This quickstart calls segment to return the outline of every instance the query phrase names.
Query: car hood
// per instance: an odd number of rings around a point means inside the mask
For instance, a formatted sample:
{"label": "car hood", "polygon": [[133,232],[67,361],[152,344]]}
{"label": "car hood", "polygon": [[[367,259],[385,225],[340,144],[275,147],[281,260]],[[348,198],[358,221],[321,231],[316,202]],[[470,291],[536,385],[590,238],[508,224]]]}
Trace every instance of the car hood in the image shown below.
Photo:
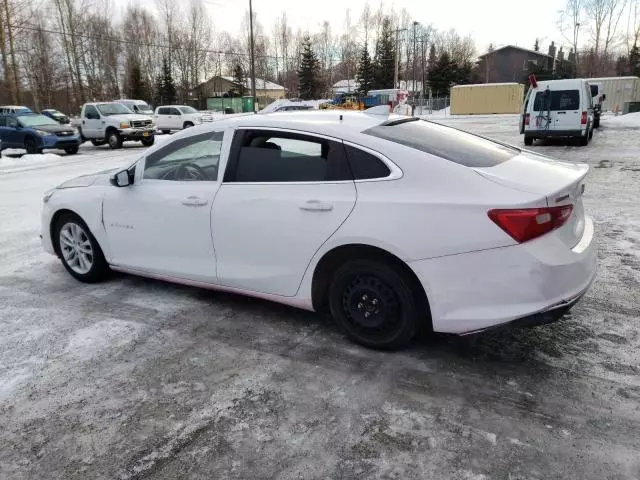
{"label": "car hood", "polygon": [[68,132],[75,133],[73,129],[70,126],[66,125],[43,125],[39,126],[30,127],[32,128],[43,131],[51,133],[64,132]]}
{"label": "car hood", "polygon": [[112,175],[123,168],[119,167],[86,175],[79,176],[64,182],[56,187],[58,189],[87,187],[94,185],[103,185],[108,183],[111,176]]}

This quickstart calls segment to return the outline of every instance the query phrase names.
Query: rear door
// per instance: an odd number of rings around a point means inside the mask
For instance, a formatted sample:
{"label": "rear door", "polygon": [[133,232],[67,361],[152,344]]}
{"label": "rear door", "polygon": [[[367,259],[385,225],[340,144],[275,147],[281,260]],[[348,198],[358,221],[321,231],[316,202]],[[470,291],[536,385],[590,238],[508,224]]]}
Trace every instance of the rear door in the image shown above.
{"label": "rear door", "polygon": [[169,118],[168,120],[169,114],[169,108],[165,107],[160,107],[157,111],[155,118],[157,128],[161,130],[165,129],[171,129]]}
{"label": "rear door", "polygon": [[216,197],[212,214],[212,230],[218,265],[218,281],[222,284],[252,291],[287,296],[295,295],[310,260],[323,243],[329,239],[348,217],[356,203],[356,191],[342,142],[328,138],[273,129],[239,129],[235,135],[223,183]]}
{"label": "rear door", "polygon": [[559,90],[552,90],[550,99],[551,105],[551,116],[554,129],[558,131],[576,131],[581,129],[581,93],[584,94],[577,88],[573,89]]}
{"label": "rear door", "polygon": [[177,108],[173,107],[172,106],[169,110],[170,115],[169,116],[169,121],[172,129],[181,129],[183,125],[182,124],[182,117],[180,112]]}

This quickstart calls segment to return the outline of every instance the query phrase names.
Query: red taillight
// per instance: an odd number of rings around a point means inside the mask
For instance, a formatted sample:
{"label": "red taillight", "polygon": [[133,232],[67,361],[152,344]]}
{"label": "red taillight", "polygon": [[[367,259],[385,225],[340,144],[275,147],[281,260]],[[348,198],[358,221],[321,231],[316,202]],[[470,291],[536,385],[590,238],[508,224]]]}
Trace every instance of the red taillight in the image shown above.
{"label": "red taillight", "polygon": [[529,125],[530,123],[530,114],[526,114],[525,117],[524,123],[525,125]]}
{"label": "red taillight", "polygon": [[525,242],[545,234],[560,227],[565,223],[572,213],[573,205],[565,205],[565,206],[542,208],[518,209],[496,209],[488,211],[488,216],[503,230],[519,243]]}
{"label": "red taillight", "polygon": [[586,125],[587,123],[587,112],[585,111],[583,111],[581,117],[581,123],[582,125]]}

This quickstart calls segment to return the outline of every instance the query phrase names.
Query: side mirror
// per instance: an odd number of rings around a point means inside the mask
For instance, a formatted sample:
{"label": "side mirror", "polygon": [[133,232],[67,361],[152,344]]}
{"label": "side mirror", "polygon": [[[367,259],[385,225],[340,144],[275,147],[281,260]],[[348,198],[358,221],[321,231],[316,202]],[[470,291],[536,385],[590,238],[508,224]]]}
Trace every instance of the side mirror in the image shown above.
{"label": "side mirror", "polygon": [[125,187],[131,184],[128,170],[123,170],[118,172],[111,178],[111,182],[114,186],[121,187]]}

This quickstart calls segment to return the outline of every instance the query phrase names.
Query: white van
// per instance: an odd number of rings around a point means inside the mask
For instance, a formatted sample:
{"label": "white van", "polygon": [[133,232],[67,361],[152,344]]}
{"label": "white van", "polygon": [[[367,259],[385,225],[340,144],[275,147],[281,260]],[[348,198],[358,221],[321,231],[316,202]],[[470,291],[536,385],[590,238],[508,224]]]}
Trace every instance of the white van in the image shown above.
{"label": "white van", "polygon": [[578,138],[581,145],[586,146],[592,137],[594,125],[594,109],[591,89],[587,79],[573,79],[542,81],[537,82],[533,79],[532,84],[525,98],[520,123],[520,130],[524,137],[524,144],[530,147],[536,139],[553,137]]}
{"label": "white van", "polygon": [[133,112],[138,114],[145,115],[153,116],[153,108],[149,104],[142,100],[125,99],[122,99],[113,101],[126,106],[128,108]]}

